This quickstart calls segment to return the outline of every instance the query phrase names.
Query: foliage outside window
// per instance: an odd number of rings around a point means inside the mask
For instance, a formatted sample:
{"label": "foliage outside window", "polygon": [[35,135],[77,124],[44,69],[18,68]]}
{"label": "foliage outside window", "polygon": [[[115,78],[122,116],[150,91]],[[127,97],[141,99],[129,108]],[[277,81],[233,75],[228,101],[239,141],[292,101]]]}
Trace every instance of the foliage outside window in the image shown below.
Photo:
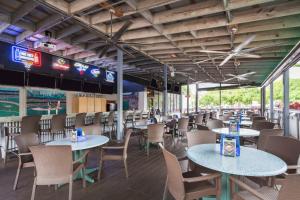
{"label": "foliage outside window", "polygon": [[300,91],[299,93],[300,88],[300,62],[298,62],[299,64],[297,64],[289,69],[289,95],[290,105],[290,109],[300,110]]}

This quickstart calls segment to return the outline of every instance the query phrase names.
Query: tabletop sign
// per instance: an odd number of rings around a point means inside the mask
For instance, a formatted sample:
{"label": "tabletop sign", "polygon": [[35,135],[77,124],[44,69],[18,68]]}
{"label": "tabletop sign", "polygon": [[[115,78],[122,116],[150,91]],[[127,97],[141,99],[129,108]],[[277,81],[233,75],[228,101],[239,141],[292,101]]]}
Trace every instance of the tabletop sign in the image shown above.
{"label": "tabletop sign", "polygon": [[221,137],[220,147],[220,151],[221,155],[234,157],[237,156],[237,157],[240,156],[240,137],[237,135],[228,135],[222,134]]}
{"label": "tabletop sign", "polygon": [[57,57],[53,56],[52,61],[52,68],[56,70],[67,71],[68,71],[70,67],[69,60],[59,57]]}
{"label": "tabletop sign", "polygon": [[75,67],[78,72],[79,70],[80,75],[83,75],[85,72],[89,67],[89,65],[78,62],[75,62],[74,64],[74,68]]}
{"label": "tabletop sign", "polygon": [[30,50],[26,48],[14,46],[12,46],[12,61],[22,63],[27,62],[25,61],[32,63],[32,65],[37,66],[41,66],[41,52]]}
{"label": "tabletop sign", "polygon": [[236,120],[231,120],[229,124],[229,133],[232,134],[238,134],[239,132],[240,126],[238,121]]}
{"label": "tabletop sign", "polygon": [[114,71],[110,71],[106,70],[106,78],[105,78],[107,82],[114,83],[115,81],[115,72]]}

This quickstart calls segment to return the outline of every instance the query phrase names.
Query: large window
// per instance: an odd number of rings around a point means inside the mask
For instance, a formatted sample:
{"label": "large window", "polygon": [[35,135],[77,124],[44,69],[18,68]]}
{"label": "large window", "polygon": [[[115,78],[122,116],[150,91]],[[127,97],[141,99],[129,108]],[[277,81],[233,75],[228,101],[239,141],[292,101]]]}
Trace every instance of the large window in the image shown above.
{"label": "large window", "polygon": [[273,83],[273,104],[274,110],[282,110],[283,108],[283,77],[282,75],[278,77]]}
{"label": "large window", "polygon": [[300,73],[300,61],[299,64],[297,64],[289,69],[289,93],[290,109],[293,110],[300,110]]}

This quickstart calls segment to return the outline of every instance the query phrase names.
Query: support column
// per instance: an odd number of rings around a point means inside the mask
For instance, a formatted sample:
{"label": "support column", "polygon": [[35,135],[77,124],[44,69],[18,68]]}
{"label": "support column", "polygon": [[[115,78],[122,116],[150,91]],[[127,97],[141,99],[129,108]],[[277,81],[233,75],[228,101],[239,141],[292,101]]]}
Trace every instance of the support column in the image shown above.
{"label": "support column", "polygon": [[164,65],[163,75],[165,76],[163,76],[164,80],[164,84],[163,99],[163,116],[166,116],[167,114],[168,109],[167,94],[167,69],[168,69],[167,65]]}
{"label": "support column", "polygon": [[283,107],[283,118],[284,134],[285,136],[289,136],[289,70],[286,70],[283,74],[283,102],[284,100]]}
{"label": "support column", "polygon": [[199,86],[197,82],[196,87],[196,100],[195,105],[196,107],[195,108],[197,114],[199,110],[198,107],[198,100],[199,102],[198,90]]}
{"label": "support column", "polygon": [[222,106],[222,94],[221,87],[222,87],[220,82],[219,98],[219,106],[220,112],[221,114]]}
{"label": "support column", "polygon": [[274,104],[273,99],[273,80],[270,84],[270,109],[269,107],[270,111],[270,121],[273,122],[274,116],[274,107],[273,102]]}
{"label": "support column", "polygon": [[19,116],[22,117],[27,115],[27,89],[23,87],[19,89]]}
{"label": "support column", "polygon": [[189,101],[190,97],[189,86],[189,78],[188,76],[187,85],[187,114],[189,114]]}
{"label": "support column", "polygon": [[183,111],[183,98],[182,91],[180,92],[179,105],[180,113],[184,112]]}
{"label": "support column", "polygon": [[123,53],[119,48],[117,51],[117,140],[119,141],[123,139]]}
{"label": "support column", "polygon": [[261,90],[261,110],[260,108],[261,112],[261,115],[264,116],[265,112],[265,97],[266,99],[265,94],[265,87],[262,87]]}

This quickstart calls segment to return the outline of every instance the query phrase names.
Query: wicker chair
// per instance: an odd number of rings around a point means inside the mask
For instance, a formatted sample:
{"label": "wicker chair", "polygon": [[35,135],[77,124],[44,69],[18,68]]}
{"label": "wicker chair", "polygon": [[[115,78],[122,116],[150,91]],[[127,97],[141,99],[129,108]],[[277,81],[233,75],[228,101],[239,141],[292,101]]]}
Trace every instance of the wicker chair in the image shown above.
{"label": "wicker chair", "polygon": [[[300,166],[298,162],[300,153],[300,141],[296,139],[290,137],[280,136],[269,136],[268,139],[267,143],[265,144],[264,149],[265,151],[273,154],[285,161],[288,166],[287,174],[295,174],[300,168]],[[285,180],[285,175],[283,174],[284,175],[277,176],[274,181],[276,184],[280,184],[284,182]]]}
{"label": "wicker chair", "polygon": [[267,119],[263,116],[253,116],[252,119],[253,122],[258,121],[266,120]]}
{"label": "wicker chair", "polygon": [[[103,162],[109,160],[113,161],[118,160],[120,160],[124,162],[124,163],[126,178],[128,178],[127,156],[127,151],[130,138],[132,131],[131,129],[126,129],[126,131],[125,140],[123,144],[118,144],[107,146],[103,146],[101,149],[101,156],[99,166],[98,176],[98,180],[100,180],[103,166]],[[122,150],[122,154],[112,154],[111,151],[119,151]]]}
{"label": "wicker chair", "polygon": [[[300,179],[300,175],[288,175],[286,179],[286,181],[282,186],[280,190],[281,191],[276,190],[272,187],[262,187],[257,190],[254,189],[249,186],[243,182],[234,177],[230,177],[231,189],[231,196],[233,200],[296,200],[300,199],[300,192],[299,187]],[[238,186],[240,190],[238,191],[240,192],[234,192],[237,191],[235,186]]]}
{"label": "wicker chair", "polygon": [[203,123],[203,115],[202,114],[198,114],[195,119],[195,125],[197,126],[198,125],[202,125]]}
{"label": "wicker chair", "polygon": [[193,173],[188,172],[182,173],[180,165],[175,155],[174,155],[169,152],[161,145],[167,169],[167,175],[163,199],[166,199],[167,189],[173,197],[177,200],[189,200],[198,199],[206,196],[215,195],[218,200],[220,199],[221,191],[221,175],[218,173],[202,176],[197,176],[195,177]]}
{"label": "wicker chair", "polygon": [[50,129],[51,136],[53,141],[55,137],[55,135],[57,135],[62,134],[64,138],[65,136],[66,138],[66,132],[65,128],[66,124],[66,115],[64,114],[60,114],[62,115],[54,115],[51,120]]}
{"label": "wicker chair", "polygon": [[210,120],[207,121],[207,126],[209,130],[215,129],[216,128],[220,128],[224,127],[223,122],[222,120],[214,119]]}
{"label": "wicker chair", "polygon": [[[85,160],[88,152],[86,151],[81,158],[73,162],[72,157],[72,150],[70,145],[65,146],[61,145],[62,146],[38,146],[30,147],[33,156],[36,169],[36,176],[34,180],[32,192],[31,200],[35,200],[35,193],[37,185],[53,185],[64,184],[69,183],[69,200],[73,199],[72,198],[72,192],[73,178],[76,174],[82,170],[82,173],[85,174],[85,166],[82,160]],[[87,186],[86,185],[85,179],[83,177],[83,187]]]}
{"label": "wicker chair", "polygon": [[185,135],[188,130],[189,119],[187,118],[181,118],[178,120],[178,124],[177,131],[178,135],[182,137],[185,136]]}
{"label": "wicker chair", "polygon": [[274,123],[266,121],[254,121],[252,127],[252,129],[260,131],[264,129],[273,129],[275,125]]}
{"label": "wicker chair", "polygon": [[283,129],[264,129],[260,131],[260,134],[258,138],[257,145],[257,149],[264,150],[264,148],[268,140],[269,136],[283,136],[284,132]]}
{"label": "wicker chair", "polygon": [[95,113],[93,124],[94,124],[97,125],[95,124],[99,125],[103,123],[103,113],[102,112],[99,112]]}
{"label": "wicker chair", "polygon": [[75,122],[75,128],[81,128],[85,126],[85,123],[86,113],[78,113],[77,115],[76,113]]}
{"label": "wicker chair", "polygon": [[16,154],[18,158],[18,167],[14,183],[13,188],[13,190],[16,190],[17,188],[19,178],[21,171],[23,168],[34,167],[33,158],[31,153],[29,149],[29,146],[35,146],[40,144],[39,139],[37,134],[33,133],[26,133],[28,134],[23,134],[15,136],[14,139],[18,148],[18,153]]}
{"label": "wicker chair", "polygon": [[164,128],[164,124],[150,124],[149,126],[148,124],[147,134],[145,135],[146,139],[146,144],[147,156],[149,156],[149,153],[150,143],[159,143],[164,144],[164,137],[163,139],[165,129]]}

